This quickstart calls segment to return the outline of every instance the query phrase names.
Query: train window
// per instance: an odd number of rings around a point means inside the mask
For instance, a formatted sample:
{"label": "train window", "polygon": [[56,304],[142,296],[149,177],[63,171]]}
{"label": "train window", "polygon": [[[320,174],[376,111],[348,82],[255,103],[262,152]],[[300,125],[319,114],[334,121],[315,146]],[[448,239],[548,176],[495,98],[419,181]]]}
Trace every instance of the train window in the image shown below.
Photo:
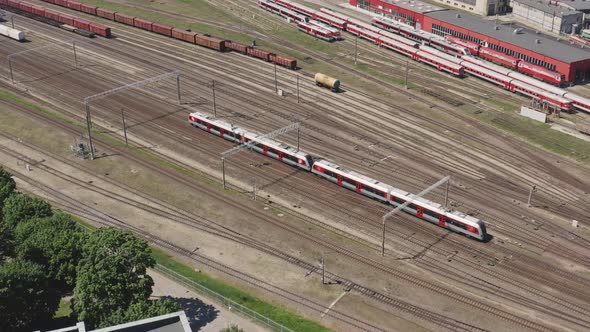
{"label": "train window", "polygon": [[431,211],[427,209],[424,209],[424,214],[425,214],[432,217],[437,218],[439,214],[435,212]]}
{"label": "train window", "polygon": [[394,200],[394,202],[398,204],[402,204],[405,203],[405,200],[401,199],[397,197],[395,197]]}
{"label": "train window", "polygon": [[219,131],[219,127],[215,126],[216,125],[211,125],[211,129],[217,131]]}
{"label": "train window", "polygon": [[343,182],[345,182],[352,185],[356,186],[356,181],[350,179],[345,177],[343,177]]}
{"label": "train window", "polygon": [[227,131],[225,131],[224,134],[224,136],[227,136],[233,138],[235,137],[233,132]]}

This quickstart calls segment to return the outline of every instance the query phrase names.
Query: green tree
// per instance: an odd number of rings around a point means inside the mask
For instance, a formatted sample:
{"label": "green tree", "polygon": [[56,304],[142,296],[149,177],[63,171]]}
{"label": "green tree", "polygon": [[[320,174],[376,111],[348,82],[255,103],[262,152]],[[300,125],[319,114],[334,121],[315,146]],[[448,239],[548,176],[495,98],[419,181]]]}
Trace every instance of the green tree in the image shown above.
{"label": "green tree", "polygon": [[55,285],[66,292],[74,289],[76,278],[76,269],[82,257],[82,246],[86,239],[87,233],[70,215],[60,212],[51,217],[39,219],[32,219],[19,223],[14,233],[15,250],[17,257],[33,261],[44,266],[49,279],[53,280]]}
{"label": "green tree", "polygon": [[83,247],[83,258],[78,266],[76,286],[74,290],[73,309],[79,320],[83,320],[91,327],[99,325],[102,319],[109,316],[118,309],[126,310],[131,303],[146,301],[150,295],[153,284],[152,278],[146,273],[147,268],[153,267],[155,262],[151,255],[151,251],[146,241],[137,238],[129,232],[113,228],[101,228],[91,234]]}
{"label": "green tree", "polygon": [[5,200],[7,198],[13,193],[16,188],[16,184],[11,174],[7,172],[4,168],[0,167],[0,212],[2,209],[3,203]]}
{"label": "green tree", "polygon": [[52,212],[50,204],[38,198],[29,196],[22,193],[14,193],[7,198],[4,202],[3,211],[3,227],[10,232],[14,231],[18,223],[32,218],[40,218],[52,216]]}
{"label": "green tree", "polygon": [[99,327],[103,328],[116,325],[139,320],[158,316],[176,312],[182,310],[179,304],[167,298],[156,300],[149,300],[131,304],[126,310],[121,308],[117,310],[111,315],[101,320]]}
{"label": "green tree", "polygon": [[58,306],[60,299],[59,294],[48,287],[48,281],[42,266],[33,262],[18,259],[6,263],[0,266],[0,310],[2,318],[0,321],[0,331],[29,331],[35,327],[41,327],[52,318]]}

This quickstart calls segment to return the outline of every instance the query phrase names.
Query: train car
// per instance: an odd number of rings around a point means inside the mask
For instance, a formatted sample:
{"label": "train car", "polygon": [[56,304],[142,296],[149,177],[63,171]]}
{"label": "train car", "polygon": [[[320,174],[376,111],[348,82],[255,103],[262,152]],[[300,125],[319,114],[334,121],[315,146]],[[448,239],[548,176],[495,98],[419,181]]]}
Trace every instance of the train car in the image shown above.
{"label": "train car", "polygon": [[71,15],[61,14],[60,12],[59,17],[59,22],[65,24],[69,25],[74,26],[74,17],[70,16]]}
{"label": "train car", "polygon": [[201,35],[199,34],[195,36],[195,44],[202,46],[222,52],[224,52],[226,49],[225,45],[226,41],[209,35]]}
{"label": "train car", "polygon": [[317,38],[325,41],[332,42],[336,40],[331,31],[308,23],[306,22],[298,22],[297,27],[298,25],[298,30]]}
{"label": "train car", "polygon": [[555,95],[548,92],[535,87],[526,83],[516,80],[512,80],[510,86],[511,91],[520,93],[520,94],[528,96],[532,98],[536,98],[543,102],[545,102],[566,111],[571,110],[572,106],[572,101],[568,99],[561,96]]}
{"label": "train car", "polygon": [[370,30],[362,29],[364,28],[354,25],[350,24],[347,28],[347,31],[352,34],[358,36],[358,37],[372,42],[376,44],[379,44],[380,34],[379,36],[378,32],[374,32]]}
{"label": "train car", "polygon": [[317,73],[314,77],[317,86],[320,86],[329,88],[334,92],[338,92],[340,88],[340,81],[337,79],[321,73]]}
{"label": "train car", "polygon": [[526,61],[520,60],[517,65],[518,72],[519,71],[544,81],[551,83],[557,86],[561,86],[565,80],[565,75],[558,72],[552,71],[543,67],[535,65]]}
{"label": "train car", "polygon": [[272,53],[268,51],[260,49],[254,47],[250,47],[245,51],[247,52],[246,54],[266,61],[270,61],[270,56]]}
{"label": "train car", "polygon": [[134,16],[126,15],[118,12],[114,14],[114,21],[128,25],[133,26],[134,26]]}
{"label": "train car", "polygon": [[105,18],[110,20],[115,21],[115,12],[101,8],[97,8],[96,13],[97,16]]}
{"label": "train car", "polygon": [[566,92],[566,90],[560,88],[544,82],[538,80],[534,78],[515,71],[512,71],[506,75],[513,79],[518,80],[548,92],[558,95],[563,96]]}
{"label": "train car", "polygon": [[486,47],[480,47],[479,52],[479,56],[488,60],[505,66],[512,69],[517,69],[517,66],[520,59]]}
{"label": "train car", "polygon": [[268,0],[257,0],[260,7],[275,14],[285,18],[291,19],[296,22],[308,22],[308,17],[304,15],[298,13],[293,10],[284,7],[278,4],[272,2]]}
{"label": "train car", "polygon": [[503,75],[508,76],[511,72],[515,71],[495,64],[488,61],[486,61],[470,56],[463,56],[462,59],[465,62],[469,62],[471,63],[479,66],[499,73]]}
{"label": "train car", "polygon": [[347,16],[340,13],[327,8],[321,8],[319,12],[323,14],[321,15],[324,17],[328,16],[339,20],[345,22],[346,27],[348,27],[348,23],[350,22],[350,17]]}
{"label": "train car", "polygon": [[49,9],[46,9],[44,13],[44,17],[46,18],[54,21],[59,22],[59,17],[60,13]]}
{"label": "train car", "polygon": [[401,43],[397,41],[381,35],[380,39],[380,43],[382,47],[387,48],[394,51],[410,57],[414,57],[414,54],[419,50],[414,47]]}
{"label": "train car", "polygon": [[196,112],[190,114],[188,119],[190,124],[197,128],[201,129],[210,133],[221,137],[237,144],[245,144],[252,141],[251,145],[253,150],[260,153],[289,165],[309,172],[313,163],[312,157],[307,153],[298,150],[285,144],[268,139],[260,139],[258,134],[250,132],[226,122],[212,117],[207,116],[201,113]]}
{"label": "train car", "polygon": [[85,30],[90,31],[90,22],[87,21],[82,19],[76,18],[74,18],[74,26],[80,29],[84,29]]}
{"label": "train car", "polygon": [[36,15],[41,17],[45,17],[45,8],[40,6],[37,6],[33,5],[32,8],[32,13]]}
{"label": "train car", "polygon": [[173,38],[185,41],[190,43],[195,44],[195,38],[198,33],[186,31],[181,29],[176,28],[172,28],[171,35]]}
{"label": "train car", "polygon": [[409,193],[361,174],[346,169],[329,161],[323,160],[318,160],[313,163],[312,172],[316,175],[345,188],[379,201],[396,207],[408,202],[410,203],[402,210],[407,213],[416,216],[429,222],[469,237],[483,241],[487,239],[487,233],[485,225],[481,220],[457,211],[448,211],[441,205]]}
{"label": "train car", "polygon": [[91,32],[95,33],[103,37],[109,38],[110,36],[111,38],[111,28],[103,25],[101,24],[94,23],[90,23],[90,25],[89,27]]}
{"label": "train car", "polygon": [[572,101],[572,106],[578,109],[586,112],[590,112],[590,99],[580,96],[574,93],[568,92],[567,92],[562,96],[567,99]]}
{"label": "train car", "polygon": [[77,11],[81,11],[81,7],[82,3],[76,1],[68,0],[66,6],[66,7]]}
{"label": "train car", "polygon": [[347,25],[346,21],[330,15],[326,13],[317,10],[313,18],[319,21],[342,30],[346,30]]}
{"label": "train car", "polygon": [[133,21],[133,26],[140,28],[145,30],[152,31],[152,28],[153,22],[143,19],[136,17],[135,17]]}
{"label": "train car", "polygon": [[226,44],[226,47],[232,50],[242,54],[247,54],[248,48],[250,48],[252,47],[241,43],[230,41]]}
{"label": "train car", "polygon": [[81,11],[92,15],[97,15],[97,11],[98,7],[81,3]]}
{"label": "train car", "polygon": [[335,28],[316,20],[310,20],[307,22],[311,25],[316,26],[328,31],[335,40],[340,40],[342,39],[341,34],[339,29]]}
{"label": "train car", "polygon": [[471,55],[470,51],[465,47],[448,42],[444,39],[440,38],[431,38],[428,43],[428,45],[437,49],[441,51],[453,55],[458,56]]}
{"label": "train car", "polygon": [[284,67],[292,70],[296,69],[297,65],[297,61],[294,59],[289,58],[282,56],[274,54],[270,54],[268,59],[272,62]]}
{"label": "train car", "polygon": [[383,30],[394,33],[399,34],[400,32],[400,26],[399,22],[396,21],[385,17],[375,17],[371,20],[371,24],[376,27]]}
{"label": "train car", "polygon": [[152,32],[154,32],[165,36],[172,37],[172,27],[167,25],[157,23],[153,23],[152,26]]}
{"label": "train car", "polygon": [[419,44],[417,42],[392,33],[385,30],[381,30],[380,29],[379,34],[388,38],[412,47],[417,48]]}
{"label": "train car", "polygon": [[436,68],[440,71],[444,71],[459,77],[462,77],[464,74],[464,67],[459,64],[454,63],[446,60],[430,53],[419,50],[414,54],[413,58],[417,61],[428,64]]}
{"label": "train car", "polygon": [[17,9],[19,9],[25,12],[32,13],[32,4],[28,3],[23,1],[24,2],[20,2],[18,7],[14,7]]}
{"label": "train car", "polygon": [[513,80],[507,76],[497,72],[477,65],[472,63],[463,61],[461,64],[464,68],[465,72],[502,87],[505,89],[510,90],[510,82]]}
{"label": "train car", "polygon": [[460,64],[462,60],[461,58],[453,56],[453,55],[443,52],[435,48],[425,45],[421,45],[418,47],[421,51],[432,54],[433,56],[456,64]]}
{"label": "train car", "polygon": [[288,8],[294,11],[299,13],[310,17],[314,17],[316,10],[313,9],[295,2],[289,1],[283,1],[277,1],[277,2],[282,3],[288,3]]}
{"label": "train car", "polygon": [[451,35],[447,35],[446,34],[445,39],[451,43],[454,44],[464,47],[473,55],[477,56],[479,55],[479,51],[481,46],[477,43],[469,41],[464,40],[460,38]]}
{"label": "train car", "polygon": [[59,5],[57,6],[67,7],[68,0],[54,0],[54,4]]}

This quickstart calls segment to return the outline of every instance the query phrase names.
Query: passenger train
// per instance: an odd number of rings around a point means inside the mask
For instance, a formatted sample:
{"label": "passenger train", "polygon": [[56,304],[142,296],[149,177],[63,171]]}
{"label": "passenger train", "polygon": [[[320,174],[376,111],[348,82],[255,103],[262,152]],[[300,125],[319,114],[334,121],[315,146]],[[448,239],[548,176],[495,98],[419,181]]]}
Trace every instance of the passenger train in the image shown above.
{"label": "passenger train", "polygon": [[353,171],[348,170],[327,160],[314,160],[311,155],[270,139],[258,139],[259,135],[235,126],[225,121],[208,116],[201,113],[196,112],[190,114],[188,119],[190,124],[195,127],[238,144],[244,144],[253,140],[252,149],[255,151],[299,169],[307,171],[345,188],[392,206],[396,207],[409,201],[410,202],[403,210],[410,214],[447,229],[485,242],[488,238],[485,223],[481,220],[457,211],[450,210],[439,204],[417,196]]}

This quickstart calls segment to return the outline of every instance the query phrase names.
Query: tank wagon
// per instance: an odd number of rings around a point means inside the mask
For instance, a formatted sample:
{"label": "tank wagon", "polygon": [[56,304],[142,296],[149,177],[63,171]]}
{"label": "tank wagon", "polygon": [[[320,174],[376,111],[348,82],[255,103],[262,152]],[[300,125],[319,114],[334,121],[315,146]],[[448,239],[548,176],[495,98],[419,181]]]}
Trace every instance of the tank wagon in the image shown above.
{"label": "tank wagon", "polygon": [[340,80],[337,79],[326,75],[321,73],[317,73],[314,78],[315,78],[316,85],[329,88],[334,92],[338,92],[340,89]]}

